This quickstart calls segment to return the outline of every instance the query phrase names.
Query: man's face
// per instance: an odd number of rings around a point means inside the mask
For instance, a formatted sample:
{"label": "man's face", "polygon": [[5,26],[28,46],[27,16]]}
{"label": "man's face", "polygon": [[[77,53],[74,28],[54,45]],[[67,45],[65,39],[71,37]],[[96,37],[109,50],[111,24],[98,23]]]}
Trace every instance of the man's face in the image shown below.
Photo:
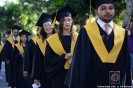
{"label": "man's face", "polygon": [[110,22],[113,18],[115,14],[114,6],[111,4],[102,4],[102,6],[101,4],[97,10],[96,9],[96,13],[98,17],[98,18],[106,23]]}
{"label": "man's face", "polygon": [[130,29],[133,29],[133,22],[130,22]]}
{"label": "man's face", "polygon": [[19,32],[19,30],[18,29],[14,29],[13,32],[13,36],[16,37],[18,36]]}

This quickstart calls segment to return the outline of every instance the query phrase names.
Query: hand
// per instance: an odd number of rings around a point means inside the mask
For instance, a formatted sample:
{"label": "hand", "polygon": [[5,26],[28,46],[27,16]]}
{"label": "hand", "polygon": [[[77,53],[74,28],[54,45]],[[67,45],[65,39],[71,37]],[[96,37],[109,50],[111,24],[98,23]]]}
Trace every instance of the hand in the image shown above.
{"label": "hand", "polygon": [[24,53],[25,52],[21,52],[20,55],[23,55]]}
{"label": "hand", "polygon": [[8,64],[11,62],[8,60],[5,62]]}
{"label": "hand", "polygon": [[65,59],[71,59],[73,55],[74,54],[68,53],[65,55]]}
{"label": "hand", "polygon": [[28,71],[24,71],[23,74],[24,78],[28,78]]}
{"label": "hand", "polygon": [[39,80],[36,80],[35,78],[34,83],[39,86]]}

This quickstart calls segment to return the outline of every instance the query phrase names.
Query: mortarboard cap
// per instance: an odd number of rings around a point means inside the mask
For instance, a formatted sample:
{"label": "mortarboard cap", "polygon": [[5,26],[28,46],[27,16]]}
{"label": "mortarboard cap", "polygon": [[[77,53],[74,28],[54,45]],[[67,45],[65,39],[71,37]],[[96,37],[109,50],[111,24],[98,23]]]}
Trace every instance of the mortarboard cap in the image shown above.
{"label": "mortarboard cap", "polygon": [[36,26],[42,27],[45,22],[53,22],[54,19],[56,14],[49,15],[44,13],[43,13],[42,14],[38,20],[36,24]]}
{"label": "mortarboard cap", "polygon": [[11,27],[12,30],[16,30],[14,29],[20,30],[20,27],[17,25],[15,25]]}
{"label": "mortarboard cap", "polygon": [[[93,9],[98,9],[99,6],[103,4],[112,4],[116,2],[118,0],[91,0],[91,7],[95,8]],[[90,5],[90,0],[84,0],[85,3],[89,5]]]}
{"label": "mortarboard cap", "polygon": [[68,5],[65,6],[57,11],[57,15],[56,18],[59,23],[61,19],[68,16],[71,16],[72,18],[76,16],[78,14]]}
{"label": "mortarboard cap", "polygon": [[19,36],[25,35],[28,36],[32,34],[26,31],[27,30],[22,30],[19,34]]}

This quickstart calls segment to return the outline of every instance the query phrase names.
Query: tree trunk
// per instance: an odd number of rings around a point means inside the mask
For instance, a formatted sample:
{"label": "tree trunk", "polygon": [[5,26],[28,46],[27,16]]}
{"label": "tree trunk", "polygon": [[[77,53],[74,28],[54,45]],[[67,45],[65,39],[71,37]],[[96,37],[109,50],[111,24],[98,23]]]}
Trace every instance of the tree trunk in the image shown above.
{"label": "tree trunk", "polygon": [[123,22],[123,26],[128,26],[131,18],[131,16],[133,12],[133,0],[127,0],[126,9],[126,11]]}

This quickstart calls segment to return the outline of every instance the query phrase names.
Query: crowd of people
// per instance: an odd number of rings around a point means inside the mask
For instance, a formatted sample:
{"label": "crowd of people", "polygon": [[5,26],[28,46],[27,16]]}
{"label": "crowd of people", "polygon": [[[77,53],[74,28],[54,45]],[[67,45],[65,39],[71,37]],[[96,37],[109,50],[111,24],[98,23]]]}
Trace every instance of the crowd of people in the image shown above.
{"label": "crowd of people", "polygon": [[[67,5],[59,9],[54,13],[50,15],[43,12],[35,25],[37,26],[37,33],[32,39],[28,39],[31,34],[27,31],[21,28],[17,25],[12,26],[11,31],[8,32],[9,36],[6,41],[5,44],[0,46],[0,60],[5,62],[5,69],[6,81],[11,88],[110,88],[113,86],[120,88],[132,88],[132,82],[133,60],[133,21],[131,21],[128,29],[124,29],[113,22],[113,18],[115,14],[115,9],[113,4],[118,0],[99,0],[98,2],[94,0],[84,0],[87,4],[95,9],[96,16],[98,17],[98,21],[91,22],[91,17],[86,25],[81,29],[79,33],[73,31],[73,27],[74,23],[73,18],[78,14],[70,7],[72,6]],[[56,31],[55,24],[57,20],[59,23],[58,28]]]}

